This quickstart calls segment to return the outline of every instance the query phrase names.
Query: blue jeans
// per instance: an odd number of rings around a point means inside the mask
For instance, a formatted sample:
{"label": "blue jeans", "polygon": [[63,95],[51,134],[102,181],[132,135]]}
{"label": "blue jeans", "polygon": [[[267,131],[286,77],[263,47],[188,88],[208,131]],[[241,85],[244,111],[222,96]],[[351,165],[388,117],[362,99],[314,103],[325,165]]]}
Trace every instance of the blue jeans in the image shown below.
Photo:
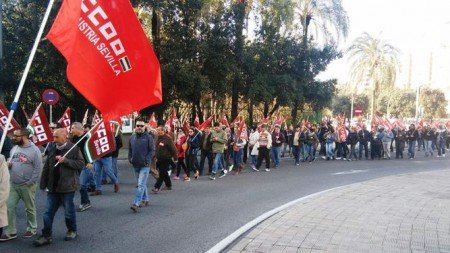
{"label": "blue jeans", "polygon": [[326,143],[326,156],[327,158],[331,158],[334,157],[333,142],[329,143]]}
{"label": "blue jeans", "polygon": [[257,155],[251,155],[251,166],[252,166],[256,167],[257,161]]}
{"label": "blue jeans", "polygon": [[239,149],[239,151],[233,151],[233,163],[235,168],[236,168],[241,165],[242,161],[242,159],[243,149],[241,149],[243,148]]}
{"label": "blue jeans", "polygon": [[215,153],[214,156],[215,154],[214,160],[212,172],[214,174],[216,174],[220,166],[222,169],[223,167],[222,161],[223,153]]}
{"label": "blue jeans", "polygon": [[147,187],[147,181],[150,169],[149,167],[143,167],[139,168],[134,168],[136,178],[138,186],[136,190],[135,195],[134,204],[138,206],[140,205],[141,201],[148,201],[149,197]]}
{"label": "blue jeans", "polygon": [[433,155],[432,144],[432,140],[424,140],[425,144],[425,156]]}
{"label": "blue jeans", "polygon": [[[116,177],[118,180],[118,172],[117,161],[117,157],[112,157],[112,169],[113,173]],[[107,177],[107,174],[106,173],[102,173],[102,181],[106,181]]]}
{"label": "blue jeans", "polygon": [[292,151],[295,161],[296,164],[299,164],[300,162],[300,156],[301,150],[300,146],[294,146],[296,145],[292,146]]}
{"label": "blue jeans", "polygon": [[113,184],[117,184],[118,182],[117,177],[114,175],[112,167],[112,157],[104,157],[94,161],[95,176],[96,190],[101,192],[102,188],[102,173],[104,172],[111,180]]}
{"label": "blue jeans", "polygon": [[81,187],[80,188],[81,204],[86,204],[90,203],[89,197],[87,189],[91,181],[94,177],[92,171],[88,169],[86,167],[81,171],[80,178],[80,183]]}
{"label": "blue jeans", "polygon": [[312,145],[310,144],[306,144],[306,143],[303,145],[304,159],[305,162],[308,161],[308,157],[311,162],[313,158],[312,153],[313,152]]}
{"label": "blue jeans", "polygon": [[440,156],[445,155],[445,139],[439,139],[437,143],[438,155]]}
{"label": "blue jeans", "polygon": [[271,157],[274,162],[276,168],[277,167],[278,167],[280,163],[281,149],[283,147],[279,146],[281,147],[272,147],[271,150]]}
{"label": "blue jeans", "polygon": [[416,142],[415,140],[413,141],[408,141],[408,152],[409,158],[414,158],[415,156],[415,146]]}
{"label": "blue jeans", "polygon": [[75,192],[69,193],[49,193],[47,194],[46,211],[43,216],[44,226],[42,230],[42,235],[45,237],[52,237],[52,226],[55,215],[60,205],[64,206],[65,221],[68,231],[77,232],[76,219],[76,215],[74,201],[73,203]]}

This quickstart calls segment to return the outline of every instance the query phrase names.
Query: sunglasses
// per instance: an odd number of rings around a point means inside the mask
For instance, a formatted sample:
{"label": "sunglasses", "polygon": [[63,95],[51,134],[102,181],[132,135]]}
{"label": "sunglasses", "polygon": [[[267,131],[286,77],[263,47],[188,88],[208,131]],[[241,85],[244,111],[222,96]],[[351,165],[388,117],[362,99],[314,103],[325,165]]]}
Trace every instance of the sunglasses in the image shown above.
{"label": "sunglasses", "polygon": [[12,137],[14,138],[18,138],[23,136],[25,135],[14,135]]}
{"label": "sunglasses", "polygon": [[140,127],[141,128],[145,126],[143,125],[136,125],[136,127]]}

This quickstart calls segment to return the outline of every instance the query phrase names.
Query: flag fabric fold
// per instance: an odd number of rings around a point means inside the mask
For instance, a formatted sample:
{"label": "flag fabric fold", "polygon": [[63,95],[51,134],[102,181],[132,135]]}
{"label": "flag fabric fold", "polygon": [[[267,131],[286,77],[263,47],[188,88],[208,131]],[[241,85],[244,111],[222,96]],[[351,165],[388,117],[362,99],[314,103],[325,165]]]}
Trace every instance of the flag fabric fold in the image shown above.
{"label": "flag fabric fold", "polygon": [[56,18],[47,36],[49,40],[62,54],[67,60],[67,78],[77,90],[102,113],[105,119],[113,119],[161,102],[162,98],[161,78],[159,62],[138,20],[129,0],[64,0]]}
{"label": "flag fabric fold", "polygon": [[61,118],[57,121],[60,125],[62,128],[66,128],[67,131],[70,132],[71,120],[71,109],[68,107],[63,114]]}
{"label": "flag fabric fold", "polygon": [[84,149],[88,162],[91,163],[95,160],[104,156],[112,152],[116,149],[114,134],[111,130],[111,124],[109,121],[106,125],[105,121],[101,120],[102,121],[94,126],[90,131],[86,133],[87,139],[85,144]]}
{"label": "flag fabric fold", "polygon": [[[8,109],[4,106],[4,104],[0,102],[0,127],[3,132],[4,132],[7,121],[9,113]],[[6,133],[10,133],[16,130],[20,129],[20,126],[14,118],[11,121],[11,123],[8,128]]]}
{"label": "flag fabric fold", "polygon": [[49,142],[53,141],[53,134],[49,126],[48,120],[44,110],[41,102],[34,113],[31,118],[29,122],[28,128],[31,130],[32,134],[32,142],[36,145],[43,145],[48,143]]}

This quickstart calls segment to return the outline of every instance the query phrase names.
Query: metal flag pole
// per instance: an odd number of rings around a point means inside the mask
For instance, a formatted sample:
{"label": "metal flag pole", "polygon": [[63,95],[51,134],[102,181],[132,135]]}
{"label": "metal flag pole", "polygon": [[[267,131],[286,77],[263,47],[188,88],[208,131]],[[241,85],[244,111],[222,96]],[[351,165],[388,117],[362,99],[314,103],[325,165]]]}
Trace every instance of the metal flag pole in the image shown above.
{"label": "metal flag pole", "polygon": [[10,112],[6,123],[4,129],[3,133],[1,137],[0,146],[0,153],[3,147],[8,130],[10,124],[13,117],[14,112],[18,109],[18,101],[20,97],[22,91],[29,71],[40,41],[49,16],[55,0],[50,0],[47,8],[42,22],[36,38],[26,66],[23,74],[17,91],[14,100],[11,105]]}

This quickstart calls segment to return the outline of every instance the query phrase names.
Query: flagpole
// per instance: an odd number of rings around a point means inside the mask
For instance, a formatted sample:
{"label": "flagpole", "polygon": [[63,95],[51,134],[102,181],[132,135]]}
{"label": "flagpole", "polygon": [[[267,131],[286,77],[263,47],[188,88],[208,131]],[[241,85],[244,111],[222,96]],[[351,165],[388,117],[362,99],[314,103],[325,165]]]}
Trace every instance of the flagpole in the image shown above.
{"label": "flagpole", "polygon": [[[104,121],[102,120],[100,121],[90,128],[90,130],[83,135],[67,152],[62,156],[63,158],[67,156],[67,154],[69,154],[82,140],[86,138],[88,133],[92,132],[93,129],[102,122]],[[55,168],[58,164],[59,166],[59,162],[58,162],[54,165]]]}
{"label": "flagpole", "polygon": [[1,135],[0,148],[0,152],[1,152],[5,141],[9,126],[12,120],[14,112],[18,109],[18,102],[26,80],[29,71],[40,41],[49,16],[55,0],[50,0],[40,27],[36,38],[26,66],[23,74],[17,91],[14,100],[11,105],[10,112],[6,123],[4,129],[2,137]]}

